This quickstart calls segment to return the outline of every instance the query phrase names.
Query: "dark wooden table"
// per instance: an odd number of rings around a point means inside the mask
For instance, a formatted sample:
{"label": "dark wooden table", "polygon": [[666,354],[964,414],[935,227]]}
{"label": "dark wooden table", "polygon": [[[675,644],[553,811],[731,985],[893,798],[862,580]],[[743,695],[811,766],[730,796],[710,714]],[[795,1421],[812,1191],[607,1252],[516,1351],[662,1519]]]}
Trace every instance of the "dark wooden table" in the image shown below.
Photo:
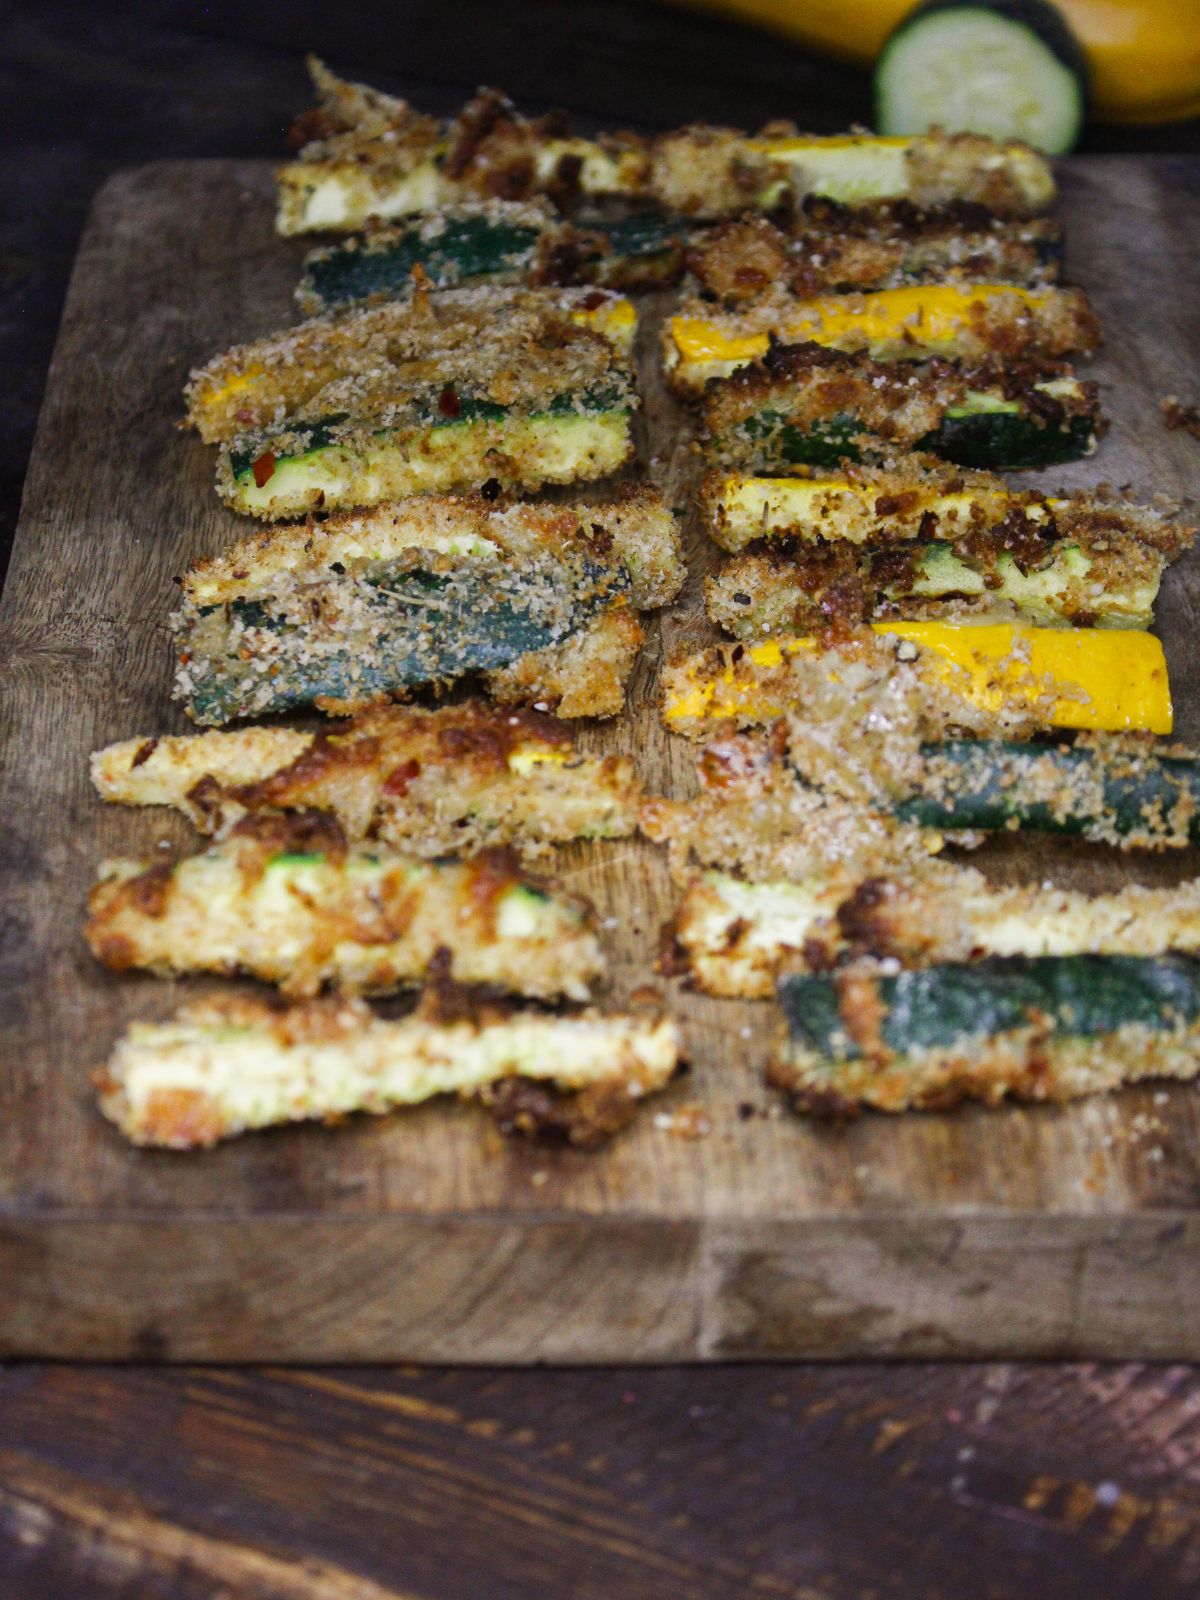
{"label": "dark wooden table", "polygon": [[[12,1366],[0,1370],[0,1595],[5,1600],[235,1600],[535,1600],[779,1596],[818,1600],[903,1596],[1143,1600],[1200,1593],[1200,1374],[1191,1368],[915,1365],[531,1372],[443,1370],[239,1370]],[[56,1],[0,9],[0,91],[14,139],[0,153],[0,558],[5,559],[67,273],[90,195],[114,168],[165,156],[272,155],[306,92],[300,59],[308,48],[435,111],[451,111],[479,81],[500,82],[530,111],[565,101],[596,125],[666,126],[701,116],[747,125],[779,113],[821,130],[869,115],[866,77],[716,19],[624,0],[357,4],[66,4]],[[1092,130],[1090,149],[1200,149],[1200,124],[1159,131]]]}

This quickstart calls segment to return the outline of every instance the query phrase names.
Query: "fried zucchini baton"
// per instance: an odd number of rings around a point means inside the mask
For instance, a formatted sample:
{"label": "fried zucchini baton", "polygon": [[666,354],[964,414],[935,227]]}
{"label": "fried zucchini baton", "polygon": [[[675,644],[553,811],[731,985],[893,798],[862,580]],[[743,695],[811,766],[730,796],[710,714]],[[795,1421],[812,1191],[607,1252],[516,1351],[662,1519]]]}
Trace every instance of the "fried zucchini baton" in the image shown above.
{"label": "fried zucchini baton", "polygon": [[693,860],[757,881],[806,881],[821,876],[908,876],[920,871],[942,844],[939,834],[904,821],[881,807],[865,806],[856,796],[848,800],[831,785],[824,789],[800,783],[787,761],[788,729],[781,721],[765,735],[727,734],[705,746],[696,759],[698,794],[686,801],[647,796],[639,820],[645,836],[668,847],[670,874],[685,886],[694,880]]}
{"label": "fried zucchini baton", "polygon": [[918,282],[1003,282],[1038,288],[1057,280],[1061,251],[1061,229],[1049,218],[1015,223],[993,217],[985,208],[961,203],[923,213],[906,202],[888,202],[857,212],[811,200],[788,227],[762,216],[748,216],[691,234],[686,254],[687,265],[703,291],[731,310],[780,287],[801,299],[831,292],[843,293],[895,288]]}
{"label": "fried zucchini baton", "polygon": [[744,472],[779,473],[799,465],[830,469],[843,462],[871,461],[901,452],[922,451],[966,467],[1016,470],[1070,461],[1094,452],[1100,420],[1096,385],[1079,380],[1064,363],[1018,361],[970,367],[939,361],[878,362],[862,353],[848,354],[813,344],[772,344],[763,358],[706,387],[703,403],[706,455],[713,465]]}
{"label": "fried zucchini baton", "polygon": [[484,851],[466,861],[422,860],[372,847],[350,847],[337,820],[321,812],[246,816],[219,844],[179,862],[108,861],[90,898],[85,936],[95,956],[111,970],[146,969],[163,974],[240,972],[278,984],[290,995],[310,996],[326,985],[351,993],[386,993],[418,982],[442,961],[456,982],[489,984],[530,997],[585,999],[605,967],[588,901],[551,890],[522,872],[516,857],[502,849]]}
{"label": "fried zucchini baton", "polygon": [[629,300],[603,290],[544,290],[479,287],[413,297],[317,317],[221,353],[190,374],[185,390],[187,420],[207,443],[226,443],[256,428],[271,428],[299,414],[312,418],[353,410],[364,417],[384,413],[419,395],[447,396],[445,406],[435,407],[447,422],[457,417],[450,396],[503,409],[519,402],[581,392],[629,373],[624,364],[636,329],[636,314]]}
{"label": "fried zucchini baton", "polygon": [[578,225],[561,220],[543,203],[517,203],[495,200],[449,208],[387,228],[379,228],[309,252],[295,297],[304,316],[311,317],[350,306],[410,297],[419,286],[443,291],[478,282],[543,286],[596,285],[621,292],[667,288],[682,276],[685,227],[654,212]]}
{"label": "fried zucchini baton", "polygon": [[[992,716],[976,707],[955,707],[936,685],[902,675],[881,683],[843,654],[824,685],[818,681],[797,715],[781,719],[765,734],[719,738],[702,748],[696,763],[702,791],[709,791],[708,774],[719,775],[719,802],[750,801],[763,784],[786,793],[789,784],[823,792],[860,808],[944,836],[1024,829],[1077,836],[1112,847],[1160,850],[1182,847],[1200,836],[1200,759],[1181,746],[1161,746],[1140,734],[1083,733],[1073,744],[1036,742],[1034,722]],[[961,737],[961,723],[974,721],[975,737]],[[723,867],[730,864],[719,855],[706,858]]]}
{"label": "fried zucchini baton", "polygon": [[696,125],[648,141],[626,132],[590,140],[573,137],[562,115],[527,121],[499,91],[483,89],[450,124],[443,124],[378,91],[338,79],[316,60],[309,61],[320,104],[293,126],[299,157],[278,170],[278,230],[284,234],[362,229],[370,220],[438,209],[472,199],[522,200],[543,193],[562,206],[581,198],[618,197],[653,201],[666,209],[696,216],[734,215],[815,194],[853,206],[900,198],[926,208],[960,200],[981,204],[1000,215],[1029,216],[1048,210],[1056,194],[1047,160],[1028,146],[967,134],[878,139],[867,135],[820,137],[800,135],[791,124],[775,123],[753,138],[736,130]]}
{"label": "fried zucchini baton", "polygon": [[642,790],[627,757],[581,755],[561,722],[531,710],[498,711],[474,701],[433,710],[392,705],[371,707],[347,724],[314,733],[266,726],[122,741],[92,755],[92,779],[103,799],[129,805],[171,805],[184,812],[202,833],[221,835],[249,811],[305,809],[333,811],[352,843],[373,840],[388,848],[423,857],[474,851],[498,843],[536,849],[578,838],[615,838],[635,832]]}
{"label": "fried zucchini baton", "polygon": [[480,671],[500,701],[553,705],[563,717],[617,713],[643,633],[631,607],[660,605],[674,596],[683,578],[675,521],[655,490],[640,486],[623,489],[612,502],[576,507],[495,503],[479,498],[424,496],[308,525],[285,525],[238,541],[220,556],[197,563],[184,577],[181,609],[173,616],[180,666],[175,690],[195,720],[211,724],[311,703],[338,712]]}
{"label": "fried zucchini baton", "polygon": [[1006,529],[995,529],[992,538],[979,537],[962,548],[940,540],[867,549],[774,538],[750,546],[705,580],[706,608],[711,622],[744,641],[801,633],[840,622],[855,624],[890,618],[1017,618],[1044,625],[1061,622],[1090,627],[1148,629],[1167,557],[1126,534],[1082,531],[1070,538],[1032,538],[1014,549]]}
{"label": "fried zucchini baton", "polygon": [[954,471],[930,460],[914,468],[886,471],[848,467],[831,476],[773,477],[711,471],[702,480],[699,502],[705,531],[724,549],[736,553],[755,541],[775,537],[861,546],[941,541],[965,556],[976,546],[992,548],[998,535],[1018,559],[1035,564],[1047,541],[1092,538],[1105,534],[1132,539],[1173,559],[1193,543],[1196,530],[1159,510],[1096,492],[1053,495],[1016,489],[990,473]]}
{"label": "fried zucchini baton", "polygon": [[884,361],[942,358],[977,364],[1010,359],[1054,359],[1095,350],[1100,341],[1098,320],[1083,290],[1052,287],[1029,289],[1007,284],[956,284],[938,283],[843,295],[829,294],[805,300],[777,292],[730,313],[699,299],[689,300],[664,324],[661,356],[668,384],[684,397],[697,397],[710,379],[725,377],[768,354],[772,338],[787,344],[810,344]]}
{"label": "fried zucchini baton", "polygon": [[896,815],[914,823],[943,830],[990,831],[1034,830],[1075,836],[1123,848],[1152,849],[1178,848],[1200,841],[1200,761],[1193,752],[1174,747],[1161,751],[1143,743],[1102,737],[1085,738],[1070,745],[966,739],[921,743],[918,767],[897,780],[891,805]]}
{"label": "fried zucchini baton", "polygon": [[1153,1078],[1193,1079],[1200,1070],[1200,958],[1183,952],[1155,956],[1087,955],[991,958],[965,964],[948,963],[892,975],[853,968],[827,976],[788,975],[777,988],[786,1020],[768,1070],[768,1081],[785,1092],[796,1111],[848,1116],[865,1107],[886,1111],[944,1108],[969,1097],[994,1105],[1007,1096],[1030,1101],[1061,1101]]}
{"label": "fried zucchini baton", "polygon": [[868,684],[903,701],[935,706],[941,729],[963,728],[991,735],[1051,728],[1170,733],[1174,717],[1162,644],[1154,635],[1133,629],[1039,628],[1006,623],[882,622],[841,634],[836,646],[819,648],[816,637],[782,638],[751,645],[721,646],[668,662],[662,680],[662,715],[669,729],[699,738],[727,719],[744,726],[768,723],[794,710],[814,722],[838,721],[845,688]]}
{"label": "fried zucchini baton", "polygon": [[935,695],[922,701],[893,684],[872,703],[862,687],[838,684],[824,700],[825,717],[817,723],[810,715],[792,716],[772,732],[770,744],[781,767],[799,783],[813,785],[853,802],[942,834],[1028,829],[1076,836],[1118,848],[1179,849],[1200,834],[1200,759],[1184,746],[1161,744],[1144,734],[1084,732],[1072,743],[1040,741],[1031,727],[1009,728],[1007,738],[978,718],[973,737],[964,737]]}
{"label": "fried zucchini baton", "polygon": [[587,291],[588,308],[564,303],[566,292],[477,289],[416,297],[303,324],[287,334],[234,351],[193,375],[188,391],[189,416],[206,439],[222,441],[217,466],[217,490],[229,508],[250,515],[288,517],[350,505],[364,506],[410,494],[495,485],[526,490],[607,476],[632,457],[631,418],[637,403],[632,370],[623,352],[636,322],[630,303],[598,289]]}
{"label": "fried zucchini baton", "polygon": [[801,881],[751,882],[714,870],[692,880],[667,931],[670,970],[689,973],[703,992],[723,996],[769,998],[781,976],[789,972],[824,972],[849,956],[896,960],[908,967],[972,959],[981,956],[1099,954],[1159,955],[1170,949],[1200,951],[1200,881],[1164,891],[1133,886],[1096,897],[1043,885],[997,888],[973,870],[934,860],[902,877],[857,877],[853,871],[822,872]]}
{"label": "fried zucchini baton", "polygon": [[353,1112],[381,1113],[447,1093],[494,1100],[504,1131],[525,1131],[532,1096],[549,1096],[549,1128],[580,1148],[593,1148],[631,1116],[644,1097],[666,1086],[679,1067],[681,1046],[677,1027],[665,1017],[587,1012],[560,1014],[524,1010],[431,986],[413,1013],[397,1021],[379,1018],[360,1000],[333,997],[281,1007],[232,996],[194,1003],[163,1024],[135,1023],[122,1035],[97,1079],[102,1112],[135,1144],[184,1150],[205,1147],[247,1131],[303,1120],[337,1118]]}
{"label": "fried zucchini baton", "polygon": [[1082,626],[1148,627],[1165,565],[1191,546],[1196,531],[1152,508],[1084,494],[1054,497],[1016,491],[991,475],[898,471],[871,474],[852,468],[832,478],[774,478],[708,473],[701,487],[702,520],[714,541],[739,554],[706,581],[709,619],[741,639],[800,633],[835,621],[862,622],[897,616],[1009,612],[1042,624],[1062,620]]}

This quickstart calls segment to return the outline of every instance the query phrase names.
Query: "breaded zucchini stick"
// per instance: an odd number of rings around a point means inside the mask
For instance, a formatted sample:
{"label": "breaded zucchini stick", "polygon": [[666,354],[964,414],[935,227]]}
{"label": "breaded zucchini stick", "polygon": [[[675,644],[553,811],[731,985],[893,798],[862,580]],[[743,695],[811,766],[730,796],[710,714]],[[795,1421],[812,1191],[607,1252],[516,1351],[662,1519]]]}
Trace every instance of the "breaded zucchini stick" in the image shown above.
{"label": "breaded zucchini stick", "polygon": [[1046,541],[1093,539],[1105,534],[1134,539],[1172,560],[1194,542],[1196,530],[1155,508],[1092,492],[1052,495],[1017,489],[992,473],[960,471],[929,461],[902,469],[871,471],[851,465],[834,474],[807,476],[767,476],[711,471],[701,481],[700,506],[706,531],[722,548],[736,553],[754,541],[773,538],[864,545],[941,541],[963,554],[978,546],[992,547],[1002,534],[1005,547],[1033,566]]}
{"label": "breaded zucchini stick", "polygon": [[788,728],[779,722],[765,735],[727,734],[703,747],[695,764],[700,793],[687,801],[648,796],[641,810],[641,830],[654,841],[668,846],[671,875],[685,885],[694,880],[693,859],[757,881],[801,881],[848,872],[850,883],[868,876],[908,875],[921,869],[943,843],[939,834],[903,821],[880,807],[865,806],[856,795],[848,799],[834,789],[801,784],[787,761]]}
{"label": "breaded zucchini stick", "polygon": [[[1002,737],[986,710],[976,718],[977,737],[959,737],[954,706],[933,688],[926,694],[904,677],[876,685],[864,673],[851,683],[857,663],[851,662],[844,678],[831,670],[831,682],[796,715],[778,721],[767,734],[720,737],[702,749],[696,763],[702,790],[719,807],[735,802],[752,803],[761,790],[786,794],[790,783],[808,796],[814,791],[934,834],[972,838],[985,832],[1024,829],[1073,835],[1120,848],[1177,849],[1200,837],[1200,759],[1184,746],[1160,745],[1144,735],[1084,733],[1072,744],[1034,741],[1035,726],[1011,723]],[[643,819],[662,802],[647,801]],[[731,862],[718,855],[707,858],[724,867]]]}
{"label": "breaded zucchini stick", "polygon": [[746,737],[730,769],[728,741],[718,740],[699,753],[698,771],[721,770],[721,793],[726,799],[755,788],[773,763],[782,777],[942,835],[1026,829],[1072,835],[1123,848],[1180,848],[1200,836],[1200,759],[1187,747],[1158,743],[1145,734],[1082,733],[1073,744],[1033,739],[1036,728],[1009,726],[1007,738],[986,727],[987,712],[976,721],[975,737],[956,737],[953,710],[934,692],[923,698],[901,680],[885,684],[872,696],[868,679],[841,683],[834,678],[817,718],[808,713],[789,717],[756,742]]}
{"label": "breaded zucchini stick", "polygon": [[687,249],[687,265],[703,290],[730,309],[751,302],[765,293],[783,289],[798,297],[897,288],[917,282],[1005,282],[1036,288],[1058,280],[1062,233],[1057,223],[1046,218],[1017,222],[999,219],[980,206],[960,203],[923,212],[905,201],[885,202],[855,212],[815,198],[785,227],[763,216],[748,216],[693,233]]}
{"label": "breaded zucchini stick", "polygon": [[112,970],[147,969],[160,973],[240,972],[279,984],[289,995],[315,995],[325,984],[347,992],[386,993],[420,981],[439,961],[448,962],[448,976],[462,983],[486,983],[533,997],[586,999],[605,966],[588,901],[551,890],[522,871],[514,855],[501,849],[482,852],[466,861],[424,860],[370,847],[350,848],[337,819],[322,813],[248,815],[219,843],[181,862],[108,861],[90,897],[86,937],[95,956]]}
{"label": "breaded zucchini stick", "polygon": [[636,313],[628,299],[599,289],[545,290],[480,287],[416,297],[314,318],[220,354],[190,374],[185,393],[188,421],[208,444],[233,441],[251,430],[273,428],[301,414],[310,421],[348,412],[367,421],[409,403],[428,405],[434,417],[450,424],[474,408],[531,410],[566,394],[578,395],[628,378],[626,359],[636,330]]}
{"label": "breaded zucchini stick", "polygon": [[414,298],[310,322],[288,333],[232,352],[194,374],[188,390],[189,415],[205,437],[222,441],[216,472],[218,491],[230,509],[264,518],[374,504],[416,493],[479,488],[535,490],[545,483],[587,481],[609,475],[632,457],[631,420],[637,401],[632,370],[622,348],[632,336],[635,319],[631,303],[595,288],[572,310],[559,293],[477,289]]}
{"label": "breaded zucchini stick", "polygon": [[310,525],[281,526],[236,542],[220,556],[197,563],[184,577],[181,609],[173,617],[180,664],[176,691],[196,721],[214,723],[315,702],[336,712],[482,671],[494,696],[505,701],[552,704],[563,717],[617,713],[643,633],[630,607],[658,605],[673,597],[683,580],[677,527],[657,491],[644,486],[624,489],[612,502],[579,506],[492,503],[480,497],[423,496]]}
{"label": "breaded zucchini stick", "polygon": [[209,446],[303,413],[312,418],[350,411],[369,417],[429,393],[443,421],[453,421],[473,405],[507,409],[522,398],[549,403],[557,394],[576,394],[628,373],[624,363],[637,330],[637,314],[628,300],[604,290],[512,290],[474,287],[321,316],[223,352],[190,373],[184,393],[188,420]]}
{"label": "breaded zucchini stick", "polygon": [[1062,623],[1104,628],[1149,629],[1167,557],[1131,535],[1097,530],[1056,539],[1032,532],[1015,545],[1009,528],[999,527],[958,543],[936,540],[863,549],[846,544],[817,545],[784,537],[757,542],[722,564],[704,583],[709,620],[730,634],[746,641],[806,633],[838,622],[856,624],[892,618],[1019,619],[1046,626]]}
{"label": "breaded zucchini stick", "polygon": [[221,835],[249,811],[309,809],[333,811],[352,843],[374,840],[387,848],[423,857],[469,852],[497,843],[541,847],[577,838],[614,838],[635,832],[642,789],[627,757],[581,755],[562,722],[529,710],[499,711],[474,701],[433,710],[396,706],[373,706],[347,724],[314,733],[266,726],[121,741],[92,755],[92,780],[102,798],[125,805],[174,805],[204,833]]}
{"label": "breaded zucchini stick", "polygon": [[827,1115],[851,1115],[864,1107],[893,1112],[912,1108],[943,1109],[963,1099],[1061,1101],[1153,1078],[1193,1079],[1200,1070],[1200,957],[1172,952],[1157,956],[1089,955],[990,958],[965,964],[951,963],[890,975],[854,968],[829,976],[788,976],[778,986],[786,1021],[768,1069],[768,1080],[786,1093],[796,1110]]}
{"label": "breaded zucchini stick", "polygon": [[1072,460],[1093,453],[1100,423],[1096,384],[1080,381],[1066,364],[1047,360],[958,365],[943,360],[880,362],[863,353],[849,354],[812,343],[772,345],[762,358],[707,386],[704,396],[705,452],[713,464],[746,472],[785,473],[797,466],[832,468],[846,461],[876,461],[899,452],[923,451],[965,467],[1019,469]]}
{"label": "breaded zucchini stick", "polygon": [[303,315],[311,317],[350,306],[411,297],[420,286],[442,291],[475,283],[526,285],[531,287],[593,285],[620,291],[659,289],[677,282],[682,273],[686,227],[655,212],[579,225],[563,221],[546,203],[490,200],[459,205],[349,238],[308,253],[296,298]]}
{"label": "breaded zucchini stick", "polygon": [[749,882],[715,870],[692,880],[668,929],[670,970],[690,972],[701,989],[713,995],[768,998],[784,972],[823,972],[848,955],[900,960],[906,967],[964,960],[979,956],[1100,954],[1159,955],[1168,950],[1200,950],[1200,881],[1164,891],[1131,886],[1114,893],[1092,896],[1043,885],[997,889],[972,869],[934,860],[900,878],[870,877],[854,882],[855,874],[842,868],[800,881]]}
{"label": "breaded zucchini stick", "polygon": [[1093,351],[1100,342],[1099,323],[1082,290],[1051,287],[1029,289],[1007,284],[950,284],[940,283],[800,300],[788,295],[767,296],[733,312],[722,311],[699,299],[688,300],[663,326],[662,351],[664,371],[671,386],[684,396],[698,396],[711,378],[723,378],[768,354],[772,339],[789,344],[815,343],[827,348],[884,361],[947,358],[976,364],[997,359],[1056,358]]}
{"label": "breaded zucchini stick", "polygon": [[896,706],[926,704],[935,710],[939,726],[995,735],[1050,727],[1170,733],[1172,710],[1165,658],[1156,636],[1132,629],[1040,628],[1005,623],[883,622],[839,635],[836,645],[819,648],[816,637],[775,639],[752,645],[723,646],[668,662],[662,681],[663,718],[672,730],[702,738],[718,723],[731,719],[744,726],[769,722],[789,712],[800,712],[815,727],[826,721],[843,729],[849,725],[840,708],[865,685],[868,697],[886,693]]}
{"label": "breaded zucchini stick", "polygon": [[770,208],[814,194],[853,206],[898,197],[926,207],[964,199],[1001,214],[1027,216],[1049,209],[1056,193],[1050,164],[1026,145],[968,134],[889,138],[860,135],[820,137],[800,135],[791,123],[773,123],[753,138],[736,130],[695,125],[648,141],[626,132],[590,140],[573,137],[560,114],[529,122],[496,90],[482,90],[450,124],[442,124],[377,91],[338,79],[317,61],[309,61],[320,104],[294,125],[299,158],[278,170],[280,233],[357,230],[371,220],[430,210],[476,198],[524,199],[544,193],[563,206],[582,196],[650,199],[667,209],[699,216],[739,215],[751,206]]}
{"label": "breaded zucchini stick", "polygon": [[520,1132],[520,1111],[505,1090],[518,1079],[561,1096],[562,1134],[577,1147],[592,1148],[632,1115],[643,1097],[665,1087],[679,1067],[681,1045],[677,1027],[663,1016],[523,1011],[472,997],[429,990],[414,1013],[398,1021],[379,1018],[360,1000],[333,998],[281,1007],[234,996],[194,1003],[163,1024],[133,1023],[97,1076],[101,1110],[135,1144],[184,1150],[204,1147],[244,1132],[301,1120],[334,1118],[353,1112],[381,1113],[444,1093],[498,1099],[503,1120]]}
{"label": "breaded zucchini stick", "polygon": [[894,813],[906,820],[943,830],[1011,831],[1018,828],[1067,834],[1123,848],[1153,849],[1178,848],[1200,840],[1200,761],[1194,752],[1175,745],[1160,749],[1142,740],[1092,734],[1070,744],[1021,743],[995,739],[960,739],[921,743],[916,762],[889,754],[896,767],[889,776]]}

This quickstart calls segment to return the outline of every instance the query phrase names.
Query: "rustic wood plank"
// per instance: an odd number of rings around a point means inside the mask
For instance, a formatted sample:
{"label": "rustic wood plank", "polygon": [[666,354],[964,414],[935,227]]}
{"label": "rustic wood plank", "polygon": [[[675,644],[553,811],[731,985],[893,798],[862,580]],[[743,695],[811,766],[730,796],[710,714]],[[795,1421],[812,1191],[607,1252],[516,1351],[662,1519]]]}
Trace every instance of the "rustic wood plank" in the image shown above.
{"label": "rustic wood plank", "polygon": [[0,1374],[0,1574],[7,1600],[60,1600],[69,1595],[175,1600],[236,1594],[240,1600],[524,1600],[674,1600],[682,1594],[732,1600],[759,1593],[798,1600],[955,1599],[1174,1600],[1200,1583],[1200,1388],[1195,1374],[1169,1369],[960,1367],[762,1368],[558,1373],[401,1371],[12,1369]]}
{"label": "rustic wood plank", "polygon": [[[271,234],[269,171],[261,163],[164,163],[119,176],[102,192],[83,242],[49,384],[0,626],[8,690],[0,709],[9,760],[0,790],[7,922],[0,960],[9,1069],[0,1085],[0,1258],[20,1292],[0,1304],[0,1349],[8,1352],[242,1358],[651,1359],[803,1354],[1198,1354],[1200,1336],[1189,1313],[1200,1158],[1195,1093],[1146,1089],[1067,1109],[867,1119],[840,1133],[778,1115],[760,1081],[769,1009],[676,994],[696,1070],[663,1104],[702,1103],[713,1128],[708,1138],[683,1142],[646,1119],[597,1158],[504,1145],[475,1112],[441,1105],[340,1130],[293,1129],[192,1157],[131,1151],[96,1115],[86,1075],[130,1017],[164,1013],[200,987],[109,975],[94,965],[78,935],[80,908],[98,858],[188,839],[178,820],[101,808],[86,783],[85,754],[108,739],[185,726],[168,701],[169,652],[163,626],[179,570],[241,526],[212,495],[210,452],[173,428],[187,367],[222,345],[287,321],[300,248]],[[1160,428],[1157,398],[1189,389],[1200,333],[1186,288],[1200,232],[1193,163],[1089,159],[1068,166],[1064,202],[1075,273],[1094,292],[1111,337],[1097,368],[1115,424],[1095,461],[1053,475],[1058,482],[1132,481],[1141,493],[1195,488],[1195,444]],[[661,856],[646,842],[564,851],[562,874],[614,916],[615,997],[642,981],[672,899]],[[650,701],[657,659],[681,637],[698,635],[694,600],[707,552],[689,523],[690,595],[653,633],[622,722],[583,735],[593,747],[631,749],[650,782],[676,792],[688,781],[690,754],[661,730]],[[987,854],[998,876],[1054,873],[1081,886],[1194,873],[1197,853],[1159,862],[1105,861],[1098,852],[1011,840]],[[1184,736],[1200,737],[1193,639],[1200,560],[1191,556],[1169,574],[1160,608]],[[693,464],[675,404],[648,380],[645,459],[676,503],[687,504]],[[1022,1285],[1020,1314],[1006,1314],[1009,1281]],[[472,1280],[499,1285],[491,1294],[458,1294]],[[298,1249],[305,1281],[287,1270]]]}

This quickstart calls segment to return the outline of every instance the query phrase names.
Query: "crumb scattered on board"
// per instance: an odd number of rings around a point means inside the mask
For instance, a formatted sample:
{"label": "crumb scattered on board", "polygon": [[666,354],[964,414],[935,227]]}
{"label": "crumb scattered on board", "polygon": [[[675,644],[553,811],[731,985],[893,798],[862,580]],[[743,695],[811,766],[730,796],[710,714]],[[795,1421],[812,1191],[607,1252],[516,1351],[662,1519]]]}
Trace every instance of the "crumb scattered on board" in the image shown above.
{"label": "crumb scattered on board", "polygon": [[659,1112],[653,1117],[656,1130],[668,1132],[678,1138],[694,1140],[707,1136],[712,1130],[711,1120],[703,1107],[695,1103],[689,1103],[672,1112]]}
{"label": "crumb scattered on board", "polygon": [[1168,431],[1185,430],[1195,439],[1200,440],[1200,405],[1185,403],[1173,394],[1161,400],[1161,409],[1163,424]]}

